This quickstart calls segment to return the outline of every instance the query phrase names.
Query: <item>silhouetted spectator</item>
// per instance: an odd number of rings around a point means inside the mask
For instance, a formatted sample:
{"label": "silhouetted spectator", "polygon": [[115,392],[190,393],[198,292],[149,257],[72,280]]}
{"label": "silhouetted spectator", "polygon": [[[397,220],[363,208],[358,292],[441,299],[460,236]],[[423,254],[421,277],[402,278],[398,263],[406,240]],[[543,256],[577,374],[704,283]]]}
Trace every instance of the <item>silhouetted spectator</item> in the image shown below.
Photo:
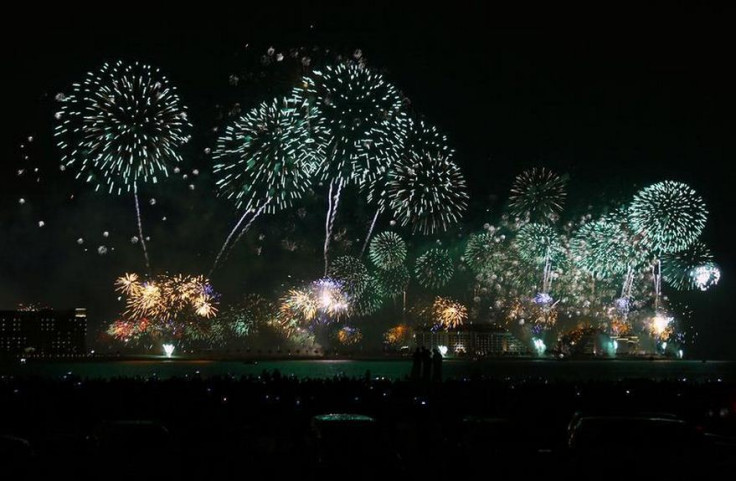
{"label": "silhouetted spectator", "polygon": [[432,379],[435,381],[442,381],[442,365],[443,357],[439,350],[435,347],[433,350],[432,363],[432,368],[433,372]]}
{"label": "silhouetted spectator", "polygon": [[428,348],[422,347],[421,357],[422,371],[422,379],[428,382],[431,378],[431,374],[432,360],[431,353]]}
{"label": "silhouetted spectator", "polygon": [[419,347],[417,347],[412,355],[412,366],[410,376],[410,380],[417,380],[420,378],[421,366],[421,353]]}

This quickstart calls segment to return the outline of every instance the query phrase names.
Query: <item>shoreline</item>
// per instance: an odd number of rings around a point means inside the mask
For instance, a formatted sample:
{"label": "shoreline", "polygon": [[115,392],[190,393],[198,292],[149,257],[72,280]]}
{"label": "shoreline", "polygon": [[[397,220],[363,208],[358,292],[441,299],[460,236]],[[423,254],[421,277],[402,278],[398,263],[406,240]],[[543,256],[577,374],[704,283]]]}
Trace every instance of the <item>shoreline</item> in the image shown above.
{"label": "shoreline", "polygon": [[[374,354],[358,355],[324,355],[320,356],[280,355],[275,354],[268,356],[258,355],[244,356],[222,355],[187,355],[166,357],[162,355],[137,355],[85,356],[53,357],[32,357],[0,358],[0,366],[27,364],[90,363],[141,362],[157,362],[164,363],[179,362],[183,363],[214,362],[228,362],[250,364],[261,362],[308,361],[364,362],[412,362],[412,357],[408,355],[378,355]],[[541,357],[533,356],[486,356],[478,357],[465,356],[461,357],[445,357],[444,362],[482,363],[486,362],[501,363],[530,362],[552,362],[556,363],[579,362],[642,362],[646,361],[657,362],[683,362],[688,363],[699,362],[703,363],[714,362],[736,362],[731,359],[682,359],[664,356],[621,356],[615,357],[593,356],[582,356],[563,358],[548,356]]]}

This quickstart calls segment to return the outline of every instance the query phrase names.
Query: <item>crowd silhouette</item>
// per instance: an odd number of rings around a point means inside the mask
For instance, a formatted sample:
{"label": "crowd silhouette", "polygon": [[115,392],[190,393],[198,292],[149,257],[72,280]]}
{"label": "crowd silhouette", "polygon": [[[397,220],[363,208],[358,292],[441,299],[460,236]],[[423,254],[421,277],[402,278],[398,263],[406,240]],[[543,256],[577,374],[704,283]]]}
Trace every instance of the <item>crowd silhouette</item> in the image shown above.
{"label": "crowd silhouette", "polygon": [[442,367],[443,357],[437,346],[431,351],[423,346],[417,347],[412,355],[412,365],[409,377],[413,381],[417,381],[421,380],[425,382],[433,381],[438,382],[442,381]]}
{"label": "crowd silhouette", "polygon": [[[0,459],[23,469],[29,476],[90,477],[111,473],[132,478],[142,471],[152,477],[214,477],[267,472],[276,479],[374,479],[387,476],[409,479],[477,479],[476,468],[482,466],[500,480],[512,477],[532,478],[565,471],[568,479],[583,479],[591,473],[588,461],[598,462],[608,455],[627,460],[627,469],[654,469],[663,476],[686,461],[702,473],[708,469],[732,472],[736,465],[736,384],[716,381],[708,382],[657,381],[642,379],[571,381],[533,377],[501,378],[475,377],[442,379],[442,354],[418,348],[407,380],[373,379],[369,373],[353,378],[304,379],[276,371],[265,371],[259,376],[205,376],[92,379],[0,375]],[[569,428],[587,414],[614,416],[599,438],[593,433],[571,446]],[[619,422],[619,417],[640,415],[676,421],[682,432],[677,438],[634,421]],[[338,423],[316,425],[315,417],[330,413],[347,413],[361,417],[337,416]],[[621,441],[607,450],[594,450],[612,439]],[[662,445],[653,464],[651,451]],[[642,439],[652,445],[642,454]],[[428,452],[442,454],[428,459]]]}

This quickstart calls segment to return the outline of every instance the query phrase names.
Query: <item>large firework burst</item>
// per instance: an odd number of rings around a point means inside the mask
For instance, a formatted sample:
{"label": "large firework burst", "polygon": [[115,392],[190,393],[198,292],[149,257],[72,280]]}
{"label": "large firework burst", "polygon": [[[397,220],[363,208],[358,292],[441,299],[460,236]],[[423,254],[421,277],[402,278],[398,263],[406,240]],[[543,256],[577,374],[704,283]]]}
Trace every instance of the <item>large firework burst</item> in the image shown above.
{"label": "large firework burst", "polygon": [[[257,217],[263,212],[272,213],[292,206],[309,188],[312,174],[323,156],[322,144],[319,140],[321,130],[312,108],[306,105],[283,99],[262,103],[229,125],[217,142],[213,157],[216,162],[212,171],[218,177],[217,185],[222,195],[233,201],[242,215],[225,241],[215,261],[215,267],[228,246],[232,246],[249,228]],[[241,233],[231,245],[231,239],[239,229]],[[240,226],[249,215],[249,220],[241,230]]]}
{"label": "large firework burst", "polygon": [[370,184],[373,179],[384,175],[389,167],[398,157],[403,148],[407,129],[407,117],[403,108],[403,100],[397,89],[380,74],[359,64],[345,63],[333,67],[329,66],[303,78],[302,86],[294,89],[293,97],[299,105],[308,105],[314,108],[325,133],[324,151],[325,156],[317,171],[322,179],[329,182],[328,201],[325,228],[324,255],[325,275],[329,264],[329,247],[343,187],[350,183]]}
{"label": "large firework burst", "polygon": [[269,102],[264,102],[227,126],[223,135],[219,137],[213,155],[215,162],[213,172],[218,178],[216,183],[222,195],[234,202],[239,211],[255,211],[266,202],[265,213],[273,213],[280,209],[290,207],[303,195],[310,185],[311,175],[323,156],[322,145],[318,140],[321,131],[313,110],[306,105],[283,99],[274,99]]}
{"label": "large firework burst", "polygon": [[83,82],[74,84],[72,94],[63,98],[61,109],[56,115],[58,122],[55,128],[58,146],[62,153],[62,166],[77,170],[76,177],[96,184],[96,189],[103,188],[111,193],[130,192],[135,184],[154,182],[168,175],[169,164],[181,161],[179,149],[189,138],[189,124],[185,107],[181,103],[175,87],[169,85],[167,78],[148,65],[138,63],[127,65],[119,61],[113,64],[107,62],[98,72],[89,72]]}
{"label": "large firework burst", "polygon": [[704,201],[696,191],[686,184],[674,181],[662,181],[649,186],[636,193],[629,210],[629,220],[634,231],[648,240],[656,252],[665,253],[671,253],[683,250],[698,238],[705,225],[708,213]]}
{"label": "large firework burst", "polygon": [[62,98],[62,106],[56,117],[55,135],[61,154],[62,169],[76,169],[76,177],[94,184],[96,190],[102,188],[109,193],[133,192],[140,240],[148,268],[150,263],[143,232],[138,195],[139,184],[157,182],[168,175],[169,164],[179,162],[181,158],[179,148],[189,140],[188,132],[191,126],[187,119],[186,109],[181,103],[175,87],[169,85],[167,78],[147,65],[138,63],[127,65],[119,61],[113,64],[107,63],[97,72],[89,72],[83,82],[74,84],[72,94]]}
{"label": "large firework burst", "polygon": [[289,323],[296,319],[308,323],[315,319],[318,313],[319,306],[318,301],[311,291],[307,289],[291,289],[281,298],[281,302],[279,308],[279,318],[282,323]]}
{"label": "large firework burst", "polygon": [[344,292],[342,284],[338,281],[328,278],[323,278],[313,282],[306,288],[289,290],[287,294],[281,298],[279,309],[279,321],[283,326],[287,325],[301,327],[305,327],[315,324],[326,324],[341,318],[349,313],[350,303],[348,295]]}
{"label": "large firework burst", "polygon": [[407,136],[408,120],[403,108],[403,100],[398,90],[379,73],[358,64],[344,63],[336,66],[328,66],[303,79],[302,86],[294,89],[294,97],[299,105],[309,104],[316,109],[326,135],[325,149],[326,157],[320,168],[320,174],[324,180],[340,181],[344,184],[353,181],[364,182],[383,174],[390,163],[398,158]]}
{"label": "large firework burst", "polygon": [[[408,122],[409,127],[407,133],[407,137],[404,150],[402,156],[409,156],[412,152],[423,153],[436,157],[442,156],[444,158],[452,159],[454,151],[449,145],[446,136],[439,132],[437,128],[424,122],[423,120],[415,120],[409,117]],[[387,184],[390,179],[390,175],[380,175],[372,178],[370,184],[366,183],[361,184],[361,188],[368,191],[367,198],[369,202],[377,204],[382,211],[389,205],[390,199],[388,193]]]}
{"label": "large firework burst", "polygon": [[[441,156],[450,160],[454,152],[448,145],[446,137],[439,132],[435,127],[427,124],[423,121],[410,119],[407,139],[403,157],[411,156],[415,153],[437,157]],[[395,177],[389,174],[390,170],[382,175],[373,177],[369,182],[361,182],[361,190],[367,190],[367,202],[376,204],[377,208],[366,238],[366,243],[370,238],[377,219],[380,214],[390,208],[390,195],[389,182]]]}
{"label": "large firework burst", "polygon": [[411,151],[396,164],[390,172],[387,189],[390,207],[402,226],[410,225],[413,231],[428,234],[445,231],[451,225],[458,222],[467,205],[468,197],[465,180],[458,166],[446,155]]}
{"label": "large firework burst", "polygon": [[416,278],[420,285],[427,288],[440,288],[446,285],[450,281],[454,274],[454,265],[452,260],[448,251],[444,249],[433,248],[421,255],[416,261],[415,272]]}
{"label": "large firework burst", "polygon": [[509,200],[509,208],[512,214],[522,217],[532,222],[540,222],[545,223],[556,220],[562,211],[566,195],[566,180],[553,172],[544,168],[533,168],[524,171],[516,177],[512,185]]}
{"label": "large firework burst", "polygon": [[700,290],[705,291],[718,284],[721,276],[720,268],[714,263],[710,262],[696,267],[690,271],[690,277],[694,286]]}
{"label": "large firework burst", "polygon": [[369,257],[375,266],[383,270],[388,270],[397,268],[403,264],[406,258],[407,248],[405,241],[397,234],[390,231],[379,233],[370,243],[369,252]]}

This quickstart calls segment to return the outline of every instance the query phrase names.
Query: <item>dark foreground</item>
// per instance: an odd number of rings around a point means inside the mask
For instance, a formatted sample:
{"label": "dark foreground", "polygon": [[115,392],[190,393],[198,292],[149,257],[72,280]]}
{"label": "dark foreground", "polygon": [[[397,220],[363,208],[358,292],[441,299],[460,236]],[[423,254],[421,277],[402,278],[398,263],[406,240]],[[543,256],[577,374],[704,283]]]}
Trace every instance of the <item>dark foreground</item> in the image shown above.
{"label": "dark foreground", "polygon": [[[736,467],[736,384],[728,381],[638,380],[601,381],[551,380],[521,377],[492,379],[482,378],[439,382],[337,377],[325,379],[290,378],[270,371],[258,376],[85,379],[74,377],[4,376],[0,381],[0,450],[5,474],[19,468],[27,479],[48,476],[52,479],[86,478],[169,479],[533,479],[639,479],[644,476],[680,480],[695,473],[700,479],[727,479]],[[319,417],[329,413],[348,413],[362,416]]]}

